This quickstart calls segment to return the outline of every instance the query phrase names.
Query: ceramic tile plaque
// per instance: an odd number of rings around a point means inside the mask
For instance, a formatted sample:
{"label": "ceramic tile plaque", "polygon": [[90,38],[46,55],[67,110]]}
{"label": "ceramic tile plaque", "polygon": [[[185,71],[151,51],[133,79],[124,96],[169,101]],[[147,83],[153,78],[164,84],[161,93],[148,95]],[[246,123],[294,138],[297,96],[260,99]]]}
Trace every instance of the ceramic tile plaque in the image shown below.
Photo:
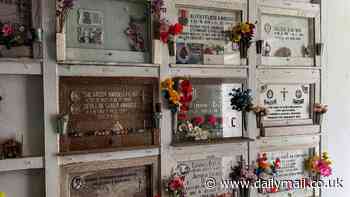
{"label": "ceramic tile plaque", "polygon": [[262,42],[262,65],[275,65],[282,66],[284,65],[315,66],[315,25],[314,18],[310,18],[297,16],[270,14],[263,13],[261,16],[261,22],[260,29]]}
{"label": "ceramic tile plaque", "polygon": [[312,93],[310,84],[267,84],[261,86],[259,100],[260,104],[266,107],[269,112],[267,116],[263,117],[263,121],[272,121],[276,122],[278,121],[287,122],[298,121],[302,120],[306,123],[312,123],[311,118],[310,104],[312,95],[310,94]]}
{"label": "ceramic tile plaque", "polygon": [[224,31],[229,29],[237,23],[241,21],[241,11],[225,10],[202,8],[198,8],[178,7],[178,18],[180,22],[185,24],[183,33],[176,39],[176,64],[212,64],[223,65],[225,64],[232,65],[240,63],[239,51],[236,46],[227,40]]}
{"label": "ceramic tile plaque", "polygon": [[[232,90],[234,88],[242,87],[242,84],[229,79],[191,79],[193,87],[193,98],[188,111],[184,113],[178,113],[177,118],[177,126],[175,134],[175,140],[178,141],[197,140],[218,139],[236,137],[242,137],[242,116],[240,112],[232,110],[230,103],[230,98],[229,94]],[[183,128],[189,123],[204,135],[196,135],[191,131],[189,131]]]}
{"label": "ceramic tile plaque", "polygon": [[[279,192],[285,191],[289,191],[297,189],[303,189],[301,188],[293,188],[292,180],[296,186],[299,181],[301,185],[305,179],[310,179],[310,175],[308,173],[305,169],[305,160],[310,157],[313,151],[310,149],[302,149],[298,150],[288,150],[284,151],[266,152],[260,154],[266,154],[269,161],[273,161],[277,159],[281,159],[281,167],[277,171],[277,175],[273,177],[275,181],[280,181],[285,182],[285,184],[281,184],[279,188]],[[265,193],[268,191],[259,191]],[[273,178],[271,177],[265,177],[268,178]]]}
{"label": "ceramic tile plaque", "polygon": [[154,197],[159,192],[158,163],[158,157],[142,157],[140,158],[118,160],[98,161],[77,163],[61,166],[61,182],[60,189],[61,197],[67,196],[72,197],[132,197]]}
{"label": "ceramic tile plaque", "polygon": [[146,165],[141,167],[136,167],[117,169],[111,169],[94,172],[85,173],[79,174],[73,174],[70,182],[71,191],[70,189],[70,197],[96,197],[117,196],[140,197],[150,197],[151,189],[151,184],[150,169]]}
{"label": "ceramic tile plaque", "polygon": [[[226,193],[231,191],[225,191],[220,185],[221,180],[228,176],[231,171],[230,167],[234,165],[233,159],[211,156],[205,159],[194,160],[184,161],[179,161],[177,164],[177,170],[179,170],[186,173],[185,179],[186,183],[185,191],[187,196],[199,197],[208,196],[215,196]],[[206,182],[209,178],[216,183],[217,187],[211,188],[206,187]]]}
{"label": "ceramic tile plaque", "polygon": [[95,0],[79,0],[74,8],[70,13],[67,19],[65,34],[66,51],[64,60],[78,61],[115,62],[122,62],[145,63],[150,62],[150,51],[152,51],[150,39],[151,30],[149,5],[147,1],[101,0],[97,5]]}
{"label": "ceramic tile plaque", "polygon": [[154,145],[156,141],[155,123],[153,117],[155,96],[158,92],[156,79],[148,78],[78,78],[60,78],[60,113],[69,115],[68,127],[66,132],[62,135],[70,136],[67,141],[63,140],[61,144],[62,151],[86,150],[93,149],[141,146]]}

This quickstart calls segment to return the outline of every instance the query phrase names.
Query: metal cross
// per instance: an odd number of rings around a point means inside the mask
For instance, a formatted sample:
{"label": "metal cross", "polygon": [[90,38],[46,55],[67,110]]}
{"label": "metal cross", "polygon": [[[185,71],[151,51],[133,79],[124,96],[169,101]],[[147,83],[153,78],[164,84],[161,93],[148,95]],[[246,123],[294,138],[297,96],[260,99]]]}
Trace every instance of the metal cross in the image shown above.
{"label": "metal cross", "polygon": [[283,94],[283,101],[287,100],[286,99],[286,94],[289,92],[285,90],[287,89],[283,88],[283,91],[280,92]]}

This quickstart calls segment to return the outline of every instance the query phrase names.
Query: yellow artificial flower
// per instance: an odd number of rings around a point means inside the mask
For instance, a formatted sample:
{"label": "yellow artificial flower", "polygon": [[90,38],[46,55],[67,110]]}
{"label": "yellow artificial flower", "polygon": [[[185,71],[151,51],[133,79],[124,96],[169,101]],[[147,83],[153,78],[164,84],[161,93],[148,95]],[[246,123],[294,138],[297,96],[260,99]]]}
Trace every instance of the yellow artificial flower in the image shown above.
{"label": "yellow artificial flower", "polygon": [[173,89],[174,81],[170,78],[168,78],[161,83],[161,88],[164,89],[170,89],[168,90]]}
{"label": "yellow artificial flower", "polygon": [[233,42],[237,43],[241,40],[241,36],[239,34],[235,34],[234,36],[233,34],[232,41]]}
{"label": "yellow artificial flower", "polygon": [[6,197],[6,194],[4,192],[0,192],[0,197]]}
{"label": "yellow artificial flower", "polygon": [[241,25],[241,29],[242,33],[249,33],[251,31],[250,24],[248,23],[244,23]]}
{"label": "yellow artificial flower", "polygon": [[180,96],[176,90],[171,89],[170,91],[169,89],[169,100],[175,104],[179,104],[180,98]]}

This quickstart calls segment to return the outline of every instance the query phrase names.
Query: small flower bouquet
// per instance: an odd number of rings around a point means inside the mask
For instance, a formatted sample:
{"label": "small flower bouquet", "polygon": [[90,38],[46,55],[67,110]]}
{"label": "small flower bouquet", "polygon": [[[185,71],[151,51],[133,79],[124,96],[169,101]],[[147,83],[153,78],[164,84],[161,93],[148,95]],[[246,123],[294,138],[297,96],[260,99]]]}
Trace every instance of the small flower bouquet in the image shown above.
{"label": "small flower bouquet", "polygon": [[323,114],[327,113],[328,109],[328,105],[324,105],[319,103],[315,103],[314,105],[314,109],[313,110],[315,114],[315,123],[317,124],[321,124],[322,122],[322,120]]}
{"label": "small flower bouquet", "polygon": [[[257,163],[257,167],[255,170],[255,172],[258,178],[266,181],[272,178],[278,174],[277,170],[281,168],[281,160],[278,158],[274,159],[276,160],[270,161],[268,159],[266,153],[264,153],[258,155]],[[258,192],[265,193],[274,193],[279,191],[279,188],[273,187],[271,188],[260,188],[260,191]]]}
{"label": "small flower bouquet", "polygon": [[[232,168],[232,172],[230,175],[231,179],[234,181],[239,182],[243,182],[243,181],[248,184],[249,182],[249,186],[253,185],[258,179],[257,175],[255,174],[255,170],[253,166],[250,166],[246,164],[244,160],[241,160],[238,165]],[[236,189],[239,189],[240,197],[249,197],[249,187],[245,187],[241,185],[240,184],[241,187]]]}
{"label": "small flower bouquet", "polygon": [[257,105],[259,106],[253,107],[252,111],[253,110],[256,115],[256,119],[258,128],[261,128],[262,127],[261,123],[262,125],[262,120],[261,122],[262,117],[266,116],[267,114],[268,116],[269,111],[268,113],[268,109],[263,106]]}
{"label": "small flower bouquet", "polygon": [[172,112],[174,113],[178,112],[183,113],[187,111],[192,100],[192,96],[193,90],[192,85],[189,79],[178,79],[174,80],[170,78],[168,78],[161,82],[161,91],[164,98],[168,101],[168,105]]}
{"label": "small flower bouquet", "polygon": [[10,23],[2,23],[0,20],[0,45],[4,45],[7,49],[11,49],[13,47],[24,45],[31,45],[34,40],[35,35],[33,33],[29,28],[25,26],[20,24]]}
{"label": "small flower bouquet", "polygon": [[64,26],[66,18],[69,12],[74,6],[76,0],[56,0],[56,13],[57,23],[57,27],[56,29],[57,33],[63,33]]}
{"label": "small flower bouquet", "polygon": [[246,113],[251,111],[253,108],[253,102],[252,104],[253,99],[251,94],[251,90],[250,89],[246,89],[246,90],[239,88],[235,88],[237,89],[233,89],[229,96],[231,96],[231,105],[233,110],[242,111],[243,125],[243,126],[245,130],[247,129],[246,114]]}
{"label": "small flower bouquet", "polygon": [[332,175],[332,166],[331,168],[332,163],[327,152],[325,152],[320,156],[316,155],[309,158],[305,161],[305,166],[306,170],[315,175],[318,176],[328,177],[328,176]]}
{"label": "small flower bouquet", "polygon": [[168,44],[169,54],[170,56],[174,56],[175,54],[175,40],[176,36],[180,35],[183,31],[183,25],[179,23],[171,24],[165,19],[160,22],[160,38],[163,43]]}
{"label": "small flower bouquet", "polygon": [[226,32],[230,40],[234,43],[238,44],[240,49],[240,54],[241,58],[247,58],[247,54],[248,50],[251,45],[253,37],[254,37],[255,29],[255,24],[248,22],[245,22],[238,24],[231,29],[231,30]]}
{"label": "small flower bouquet", "polygon": [[185,197],[185,176],[179,175],[175,173],[173,173],[168,180],[165,181],[165,190],[169,195],[171,197]]}

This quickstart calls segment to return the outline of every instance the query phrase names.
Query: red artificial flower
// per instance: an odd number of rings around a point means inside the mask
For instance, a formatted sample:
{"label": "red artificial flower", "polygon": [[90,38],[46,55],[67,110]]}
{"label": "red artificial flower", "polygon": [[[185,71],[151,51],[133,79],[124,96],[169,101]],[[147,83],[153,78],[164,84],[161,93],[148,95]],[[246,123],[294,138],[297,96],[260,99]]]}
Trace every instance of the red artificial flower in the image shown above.
{"label": "red artificial flower", "polygon": [[160,34],[160,38],[163,43],[168,43],[169,37],[169,33],[167,32],[161,32]]}
{"label": "red artificial flower", "polygon": [[2,32],[5,37],[10,36],[14,33],[14,31],[13,27],[9,24],[4,24],[2,28]]}
{"label": "red artificial flower", "polygon": [[215,126],[217,122],[217,118],[213,115],[210,115],[208,118],[208,122],[211,126]]}
{"label": "red artificial flower", "polygon": [[181,91],[184,93],[192,93],[193,88],[191,83],[190,80],[182,80],[181,85],[180,83]]}
{"label": "red artificial flower", "polygon": [[177,117],[178,117],[178,120],[183,121],[184,121],[188,119],[188,117],[186,113],[179,113]]}
{"label": "red artificial flower", "polygon": [[179,23],[174,24],[176,25],[171,25],[169,28],[169,34],[176,36],[177,35],[182,33],[183,29],[183,25]]}
{"label": "red artificial flower", "polygon": [[182,104],[189,103],[192,101],[192,94],[182,94],[180,98],[180,101]]}
{"label": "red artificial flower", "polygon": [[278,192],[278,188],[275,186],[272,188],[271,188],[270,192],[273,193],[277,193]]}
{"label": "red artificial flower", "polygon": [[169,187],[171,191],[175,191],[183,188],[184,187],[184,183],[183,178],[179,177],[180,176],[176,176],[170,181],[169,186]]}
{"label": "red artificial flower", "polygon": [[204,123],[205,120],[204,117],[200,116],[198,116],[193,119],[195,120],[193,120],[195,125],[198,126]]}
{"label": "red artificial flower", "polygon": [[281,161],[278,157],[275,161],[275,166],[277,169],[281,167]]}
{"label": "red artificial flower", "polygon": [[186,112],[189,111],[189,106],[186,104],[182,104],[180,107],[180,111],[182,112]]}

